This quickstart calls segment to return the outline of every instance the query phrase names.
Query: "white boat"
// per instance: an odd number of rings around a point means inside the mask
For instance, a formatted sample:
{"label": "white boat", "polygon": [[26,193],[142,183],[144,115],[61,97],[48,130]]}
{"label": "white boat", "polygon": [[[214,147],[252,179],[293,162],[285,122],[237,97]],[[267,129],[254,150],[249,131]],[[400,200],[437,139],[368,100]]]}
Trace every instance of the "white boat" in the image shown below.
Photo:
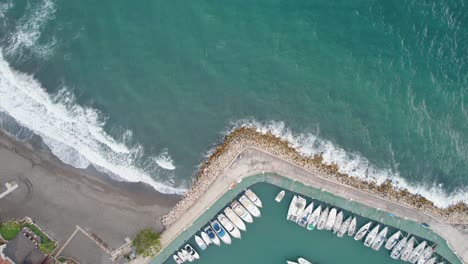
{"label": "white boat", "polygon": [[418,264],[425,264],[431,257],[435,251],[436,246],[434,245],[430,247],[425,248],[423,252],[418,260]]}
{"label": "white boat", "polygon": [[275,198],[276,203],[277,202],[281,202],[284,197],[285,193],[285,191],[283,190],[279,192]]}
{"label": "white boat", "polygon": [[331,210],[327,207],[321,214],[318,222],[316,227],[317,227],[318,230],[322,230],[325,226],[325,224],[328,218],[329,210]]}
{"label": "white boat", "polygon": [[207,246],[203,239],[197,235],[195,235],[195,240],[198,246],[201,250],[205,250],[207,247]]}
{"label": "white boat", "polygon": [[246,189],[245,194],[249,200],[250,200],[258,207],[262,207],[262,203],[258,196],[251,190],[250,189]]}
{"label": "white boat", "polygon": [[200,232],[201,237],[206,245],[208,246],[213,243],[207,234],[203,231]]}
{"label": "white boat", "polygon": [[424,241],[418,245],[412,252],[408,260],[409,260],[409,262],[414,264],[419,259],[427,244],[427,243],[428,242]]}
{"label": "white boat", "polygon": [[313,264],[311,262],[301,257],[299,258],[298,259],[298,263],[301,264]]}
{"label": "white boat", "polygon": [[319,205],[313,212],[308,222],[307,227],[308,230],[314,230],[319,220],[321,213],[321,205]]}
{"label": "white boat", "polygon": [[357,221],[356,217],[353,217],[353,219],[351,221],[350,225],[349,225],[347,233],[348,233],[348,236],[354,236],[354,235],[356,231]]}
{"label": "white boat", "polygon": [[294,195],[289,207],[288,212],[287,219],[291,221],[296,222],[299,220],[300,215],[304,209],[306,204],[306,200],[300,196]]}
{"label": "white boat", "polygon": [[372,225],[372,222],[369,222],[363,226],[359,229],[357,233],[354,237],[354,240],[360,240],[366,235],[369,230],[371,225]]}
{"label": "white boat", "polygon": [[388,232],[388,227],[386,227],[380,231],[374,240],[373,244],[372,245],[372,249],[376,250],[377,251],[379,250],[386,240],[387,230]]}
{"label": "white boat", "polygon": [[337,210],[336,208],[332,208],[330,211],[330,212],[325,225],[325,230],[326,230],[330,231],[333,227],[334,223],[335,223],[337,214]]}
{"label": "white boat", "polygon": [[174,261],[178,264],[182,264],[184,261],[177,255],[173,255],[173,257]]}
{"label": "white boat", "polygon": [[217,217],[217,218],[226,231],[232,236],[236,238],[241,238],[241,234],[238,228],[223,214],[219,214]]}
{"label": "white boat", "polygon": [[246,230],[246,226],[245,224],[239,216],[229,207],[226,207],[224,211],[225,214],[234,225],[241,230],[244,231]]}
{"label": "white boat", "polygon": [[378,233],[380,226],[381,225],[376,225],[369,233],[365,239],[364,244],[365,246],[370,247],[374,241]]}
{"label": "white boat", "polygon": [[408,240],[408,236],[406,237],[405,237],[396,244],[393,248],[391,254],[391,258],[396,259],[398,259],[400,256],[404,248],[405,247]]}
{"label": "white boat", "polygon": [[187,261],[186,257],[183,252],[179,251],[177,252],[177,256],[178,256],[181,261],[182,259],[182,263],[183,262]]}
{"label": "white boat", "polygon": [[338,232],[342,224],[343,220],[343,216],[344,216],[342,211],[341,211],[337,214],[335,222],[332,228],[333,232],[336,233]]}
{"label": "white boat", "polygon": [[415,238],[413,237],[412,237],[405,246],[405,247],[401,254],[400,259],[404,261],[408,261],[410,256],[413,251]]}
{"label": "white boat", "polygon": [[[434,257],[430,259],[423,263],[426,264],[434,264],[436,262],[437,258],[435,257]],[[444,263],[439,263],[442,264]]]}
{"label": "white boat", "polygon": [[193,259],[200,259],[200,257],[198,253],[190,244],[186,244],[185,248],[184,248]]}
{"label": "white boat", "polygon": [[301,215],[297,223],[302,227],[306,227],[307,224],[310,217],[312,213],[313,207],[313,202],[311,202],[304,210]]}
{"label": "white boat", "polygon": [[204,231],[210,239],[214,244],[220,246],[220,240],[219,238],[210,226],[206,226],[204,230]]}
{"label": "white boat", "polygon": [[289,264],[299,264],[299,263],[287,260],[286,263]]}
{"label": "white boat", "polygon": [[187,250],[183,249],[181,251],[183,255],[184,256],[186,261],[193,262],[195,260],[193,256],[190,255]]}
{"label": "white boat", "polygon": [[225,243],[227,244],[231,244],[231,238],[230,236],[221,225],[217,220],[213,220],[215,221],[211,221],[211,225],[213,229],[221,240]]}
{"label": "white boat", "polygon": [[344,235],[348,230],[350,224],[352,220],[352,218],[350,215],[341,225],[337,233],[338,238],[339,237],[343,237]]}
{"label": "white boat", "polygon": [[231,204],[231,209],[233,209],[236,214],[243,220],[248,223],[252,223],[253,221],[253,219],[249,212],[237,201],[233,201]]}
{"label": "white boat", "polygon": [[299,196],[298,195],[297,202],[297,209],[296,216],[297,214],[296,224],[299,221],[302,214],[305,209],[307,202],[303,197]]}
{"label": "white boat", "polygon": [[246,197],[248,196],[243,195],[239,198],[239,202],[245,207],[243,208],[247,209],[247,211],[255,217],[260,217],[261,215],[260,210],[254,205],[251,200]]}
{"label": "white boat", "polygon": [[401,231],[397,231],[391,236],[390,236],[385,245],[385,247],[387,250],[391,250],[398,242],[399,237],[400,239]]}

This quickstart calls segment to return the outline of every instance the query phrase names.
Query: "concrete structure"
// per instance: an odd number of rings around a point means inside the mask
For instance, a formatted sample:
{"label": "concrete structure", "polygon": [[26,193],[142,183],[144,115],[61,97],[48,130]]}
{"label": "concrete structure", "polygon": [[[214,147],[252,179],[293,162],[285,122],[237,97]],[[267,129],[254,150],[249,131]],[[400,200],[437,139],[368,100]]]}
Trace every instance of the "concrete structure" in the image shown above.
{"label": "concrete structure", "polygon": [[17,182],[12,181],[10,182],[5,183],[5,190],[4,188],[0,188],[0,199],[4,197],[15,190],[17,187],[18,189],[18,184],[15,183]]}
{"label": "concrete structure", "polygon": [[[400,218],[399,221],[406,221],[412,228],[411,232],[423,238],[429,237],[433,240],[437,240],[439,246],[436,250],[452,263],[468,263],[468,235],[452,226],[441,221],[423,212],[387,200],[322,177],[316,172],[309,171],[287,161],[274,156],[262,150],[253,148],[247,148],[242,150],[210,187],[206,193],[181,217],[173,224],[168,227],[162,234],[162,244],[164,249],[153,260],[145,259],[138,259],[133,263],[148,263],[157,264],[162,263],[181,245],[183,241],[189,238],[219,210],[229,201],[245,188],[256,182],[268,182],[308,196],[320,192],[324,192],[319,199],[325,202],[329,199],[334,199],[334,203],[345,209],[380,222],[390,214]],[[431,229],[421,228],[422,222],[430,224]],[[354,202],[356,208],[347,208],[350,200]],[[388,219],[385,224],[392,225],[392,219]],[[366,215],[366,211],[374,210],[372,214]],[[383,213],[375,218],[378,213]],[[264,174],[270,172],[275,174]]]}

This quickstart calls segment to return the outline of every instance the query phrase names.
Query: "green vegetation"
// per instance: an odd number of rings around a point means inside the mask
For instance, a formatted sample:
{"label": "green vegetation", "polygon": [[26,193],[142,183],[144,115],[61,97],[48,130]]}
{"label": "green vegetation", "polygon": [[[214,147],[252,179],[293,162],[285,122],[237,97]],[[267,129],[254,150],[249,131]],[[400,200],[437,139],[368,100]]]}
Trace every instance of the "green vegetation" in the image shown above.
{"label": "green vegetation", "polygon": [[63,263],[68,260],[64,257],[59,257],[58,259],[58,263],[59,262]]}
{"label": "green vegetation", "polygon": [[141,255],[145,257],[151,257],[155,255],[161,250],[161,248],[160,235],[152,230],[151,228],[147,228],[140,231],[132,242],[132,244],[135,248],[135,250],[137,255]]}
{"label": "green vegetation", "polygon": [[11,221],[4,223],[0,224],[0,235],[6,240],[12,240],[20,231],[24,226],[29,228],[40,237],[42,242],[39,246],[39,250],[46,254],[50,254],[55,250],[56,246],[56,242],[52,240],[43,233],[39,229],[36,225],[32,224],[22,221]]}

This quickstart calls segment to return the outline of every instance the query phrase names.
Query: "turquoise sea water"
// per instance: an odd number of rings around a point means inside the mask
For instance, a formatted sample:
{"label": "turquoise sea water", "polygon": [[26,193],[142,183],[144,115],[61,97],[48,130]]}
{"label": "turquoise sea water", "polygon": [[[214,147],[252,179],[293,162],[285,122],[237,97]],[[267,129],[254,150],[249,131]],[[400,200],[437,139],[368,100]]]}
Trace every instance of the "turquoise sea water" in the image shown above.
{"label": "turquoise sea water", "polygon": [[[288,140],[307,155],[322,153],[327,161],[337,163],[343,171],[363,178],[382,180],[390,178],[398,185],[422,194],[443,207],[457,200],[468,201],[468,118],[466,93],[468,88],[468,6],[462,1],[358,1],[289,1],[275,0],[235,1],[146,1],[104,0],[98,1],[0,0],[0,110],[41,136],[56,155],[64,161],[82,168],[92,164],[124,180],[145,182],[164,192],[181,192],[191,184],[194,171],[206,155],[228,130],[240,125],[254,126],[264,131],[268,129]],[[14,134],[24,136],[25,132],[3,120],[0,125]]]}
{"label": "turquoise sea water", "polygon": [[[296,261],[298,257],[303,257],[315,264],[356,263],[368,264],[372,263],[393,264],[406,262],[390,258],[390,252],[383,247],[378,252],[364,246],[362,241],[357,241],[346,235],[340,239],[330,231],[318,230],[309,231],[286,219],[289,204],[294,194],[288,190],[281,204],[273,200],[281,188],[265,183],[258,183],[251,188],[262,200],[263,206],[261,210],[262,216],[254,219],[254,223],[247,225],[247,231],[242,233],[241,240],[235,238],[230,246],[223,243],[220,247],[213,245],[209,246],[205,251],[200,251],[192,236],[188,242],[199,252],[201,258],[193,263],[207,264],[222,263],[228,264],[245,263],[286,263],[286,260]],[[358,216],[358,228],[370,220]],[[320,204],[324,206],[330,206],[314,199],[314,208]],[[163,264],[171,264],[175,263],[171,256]],[[395,232],[395,228],[390,227],[388,237]],[[345,218],[353,214],[344,210]],[[308,204],[312,201],[311,197],[306,197]],[[424,241],[419,238],[417,240],[421,242]],[[439,261],[444,260],[440,256]]]}

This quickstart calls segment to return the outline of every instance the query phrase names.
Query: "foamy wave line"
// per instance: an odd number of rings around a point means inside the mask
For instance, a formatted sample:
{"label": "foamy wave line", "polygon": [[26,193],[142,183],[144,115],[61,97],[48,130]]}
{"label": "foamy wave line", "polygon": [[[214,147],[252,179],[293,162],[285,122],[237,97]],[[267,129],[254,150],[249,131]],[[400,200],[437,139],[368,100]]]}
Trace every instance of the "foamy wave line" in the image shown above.
{"label": "foamy wave line", "polygon": [[340,172],[379,184],[388,179],[392,180],[395,187],[406,189],[412,193],[421,195],[433,202],[436,206],[445,208],[455,203],[460,202],[468,203],[468,188],[460,189],[448,195],[439,185],[435,184],[427,185],[428,184],[415,185],[410,183],[399,175],[399,173],[391,170],[378,168],[373,165],[364,157],[357,153],[350,153],[332,143],[331,141],[325,140],[311,133],[302,134],[293,132],[282,122],[277,121],[263,122],[250,119],[247,120],[240,120],[233,123],[233,129],[240,127],[247,127],[254,128],[259,132],[265,134],[268,132],[288,142],[290,146],[294,148],[306,157],[312,157],[317,154],[322,155],[324,163],[329,165],[334,164],[338,165]]}
{"label": "foamy wave line", "polygon": [[[151,176],[157,177],[162,167],[152,160],[145,162],[142,145],[128,146],[124,143],[114,139],[103,130],[104,122],[101,114],[95,109],[88,107],[83,107],[77,104],[72,94],[64,88],[55,98],[51,98],[36,80],[31,76],[14,70],[4,59],[0,49],[0,110],[5,112],[16,120],[19,124],[30,129],[41,137],[55,155],[64,162],[79,168],[86,168],[91,164],[98,168],[102,168],[107,172],[117,175],[123,180],[133,182],[143,182],[152,186],[160,192],[181,194],[185,192],[184,188],[179,188],[154,180]],[[175,168],[167,151],[164,156],[167,167]],[[123,136],[128,143],[131,133],[126,131]],[[144,163],[144,167],[137,166],[137,164]]]}

